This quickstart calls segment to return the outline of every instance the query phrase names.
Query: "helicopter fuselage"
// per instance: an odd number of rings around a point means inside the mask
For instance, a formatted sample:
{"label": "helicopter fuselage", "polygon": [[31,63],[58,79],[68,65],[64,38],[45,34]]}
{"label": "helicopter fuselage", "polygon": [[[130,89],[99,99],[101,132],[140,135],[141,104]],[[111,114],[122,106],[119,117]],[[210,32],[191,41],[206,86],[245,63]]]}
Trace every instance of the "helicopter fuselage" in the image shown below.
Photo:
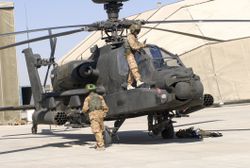
{"label": "helicopter fuselage", "polygon": [[143,88],[137,88],[133,90],[126,90],[127,82],[127,78],[129,70],[127,61],[125,57],[125,52],[123,45],[117,46],[108,45],[100,49],[96,48],[97,51],[94,51],[92,59],[96,60],[98,59],[96,67],[100,73],[97,81],[97,85],[103,85],[106,91],[105,99],[110,107],[110,110],[107,116],[107,119],[114,119],[122,117],[134,117],[159,111],[160,112],[167,112],[176,109],[182,109],[188,106],[195,106],[203,103],[203,87],[199,77],[193,73],[192,69],[185,67],[177,56],[165,51],[154,45],[150,45],[142,50],[135,53],[135,56],[143,81],[148,85]]}
{"label": "helicopter fuselage", "polygon": [[[33,116],[35,120],[39,118],[38,123],[43,123],[43,119],[40,120],[39,113],[44,113],[44,108],[49,114],[51,110],[60,112],[50,118],[49,122],[60,125],[64,124],[69,116],[80,111],[84,100],[88,93],[84,86],[89,83],[96,84],[101,92],[105,93],[105,99],[110,109],[105,120],[115,120],[136,117],[157,112],[168,113],[172,110],[176,110],[194,106],[198,106],[203,104],[203,87],[198,76],[194,74],[191,68],[186,68],[178,57],[154,45],[150,45],[142,50],[135,53],[135,55],[142,78],[146,85],[145,87],[128,90],[126,89],[127,83],[127,78],[129,70],[127,61],[125,57],[125,48],[122,44],[109,45],[99,48],[96,45],[92,50],[92,56],[87,60],[77,61],[73,61],[61,66],[56,67],[51,73],[52,83],[54,90],[50,93],[45,93],[41,110]],[[81,121],[86,121],[86,118]]]}

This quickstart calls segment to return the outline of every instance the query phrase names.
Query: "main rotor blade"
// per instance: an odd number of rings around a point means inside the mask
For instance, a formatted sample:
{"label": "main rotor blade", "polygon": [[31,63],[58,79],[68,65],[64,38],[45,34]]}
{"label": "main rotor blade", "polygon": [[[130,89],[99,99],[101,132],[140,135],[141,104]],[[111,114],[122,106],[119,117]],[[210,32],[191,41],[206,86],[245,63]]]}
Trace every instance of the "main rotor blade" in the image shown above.
{"label": "main rotor blade", "polygon": [[23,105],[21,106],[12,106],[0,107],[0,112],[5,111],[9,111],[20,110],[24,110],[35,109],[35,106],[33,105]]}
{"label": "main rotor blade", "polygon": [[144,21],[141,23],[148,24],[154,24],[167,23],[165,24],[170,23],[247,23],[249,22],[250,24],[250,20],[240,19],[228,19],[230,20],[224,19],[217,19],[219,20],[212,19],[208,20],[204,19],[205,20],[173,20],[157,21]]}
{"label": "main rotor blade", "polygon": [[[55,58],[54,57],[56,48],[57,40],[57,38],[53,38],[53,40],[51,37],[50,41],[51,47],[51,54],[49,60],[53,62],[54,64],[54,60]],[[45,77],[44,82],[44,86],[43,84],[44,88],[46,85],[49,73],[49,72],[51,65],[48,65],[48,66]],[[51,30],[49,30],[50,36],[52,34]]]}
{"label": "main rotor blade", "polygon": [[[13,47],[29,43],[31,43],[44,40],[52,38],[64,36],[80,32],[85,31],[89,31],[89,28],[85,29],[87,28],[80,28],[82,29],[78,29],[69,31],[61,32],[62,33],[57,33],[50,35],[43,36],[36,38],[32,39],[19,42],[11,44],[5,46],[1,46],[0,49],[0,50]],[[93,30],[92,28],[91,30]]]}
{"label": "main rotor blade", "polygon": [[222,40],[214,38],[204,36],[188,33],[179,31],[171,30],[167,29],[159,28],[152,27],[142,26],[142,28],[151,29],[162,31],[173,33],[182,35],[191,37],[205,40],[220,42],[224,42],[224,40]]}
{"label": "main rotor blade", "polygon": [[66,29],[70,28],[85,27],[90,25],[67,25],[69,26],[65,26],[51,27],[44,28],[34,29],[22,31],[11,32],[2,34],[0,34],[0,38],[1,37],[7,36],[14,35],[29,33],[36,32],[45,31],[59,29]]}

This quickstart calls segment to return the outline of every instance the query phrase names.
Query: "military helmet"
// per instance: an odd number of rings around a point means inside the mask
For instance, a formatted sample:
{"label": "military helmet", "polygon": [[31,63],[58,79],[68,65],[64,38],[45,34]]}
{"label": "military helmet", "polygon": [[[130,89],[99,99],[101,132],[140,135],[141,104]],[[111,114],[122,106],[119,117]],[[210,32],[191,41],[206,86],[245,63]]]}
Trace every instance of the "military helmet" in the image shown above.
{"label": "military helmet", "polygon": [[96,91],[96,86],[93,84],[88,84],[85,86],[85,90],[86,89],[90,91]]}
{"label": "military helmet", "polygon": [[129,29],[131,30],[129,31],[133,34],[139,34],[141,30],[141,24],[137,23],[138,24],[132,24]]}

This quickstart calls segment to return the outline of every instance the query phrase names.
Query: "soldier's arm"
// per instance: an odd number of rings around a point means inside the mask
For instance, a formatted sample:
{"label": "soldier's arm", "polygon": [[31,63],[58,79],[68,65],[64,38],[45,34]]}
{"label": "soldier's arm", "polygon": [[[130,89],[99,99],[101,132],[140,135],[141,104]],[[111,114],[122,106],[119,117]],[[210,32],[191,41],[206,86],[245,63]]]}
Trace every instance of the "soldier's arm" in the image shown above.
{"label": "soldier's arm", "polygon": [[89,108],[89,97],[86,97],[84,102],[82,110],[84,113],[88,112]]}
{"label": "soldier's arm", "polygon": [[102,108],[105,113],[106,113],[110,110],[109,109],[103,97],[101,96],[100,96],[102,103]]}
{"label": "soldier's arm", "polygon": [[136,37],[132,35],[128,35],[127,39],[130,46],[133,50],[138,50],[146,46],[145,44],[139,42],[137,38],[134,38]]}

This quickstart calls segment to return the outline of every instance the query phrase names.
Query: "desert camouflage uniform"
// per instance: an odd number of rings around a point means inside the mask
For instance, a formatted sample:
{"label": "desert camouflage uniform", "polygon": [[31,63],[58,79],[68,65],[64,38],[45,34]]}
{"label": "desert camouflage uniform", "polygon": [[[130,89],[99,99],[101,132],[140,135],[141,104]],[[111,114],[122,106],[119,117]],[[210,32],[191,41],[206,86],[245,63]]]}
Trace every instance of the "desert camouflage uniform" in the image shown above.
{"label": "desert camouflage uniform", "polygon": [[91,92],[89,96],[87,96],[84,102],[83,107],[83,111],[84,113],[88,113],[92,131],[95,135],[96,140],[97,142],[96,146],[98,147],[96,148],[100,148],[104,147],[104,140],[103,136],[104,126],[104,118],[109,109],[105,102],[103,97],[99,95],[98,95],[101,100],[101,109],[99,110],[89,111],[89,106],[91,102],[91,96],[92,96],[97,93]]}
{"label": "desert camouflage uniform", "polygon": [[129,47],[127,49],[126,54],[126,58],[128,62],[129,67],[130,69],[128,77],[128,81],[127,81],[129,85],[133,85],[131,84],[135,81],[134,80],[138,81],[139,79],[141,82],[141,76],[139,72],[138,68],[134,55],[135,51],[140,49],[146,46],[146,45],[139,42],[136,35],[132,34],[130,34],[127,36],[127,40]]}

